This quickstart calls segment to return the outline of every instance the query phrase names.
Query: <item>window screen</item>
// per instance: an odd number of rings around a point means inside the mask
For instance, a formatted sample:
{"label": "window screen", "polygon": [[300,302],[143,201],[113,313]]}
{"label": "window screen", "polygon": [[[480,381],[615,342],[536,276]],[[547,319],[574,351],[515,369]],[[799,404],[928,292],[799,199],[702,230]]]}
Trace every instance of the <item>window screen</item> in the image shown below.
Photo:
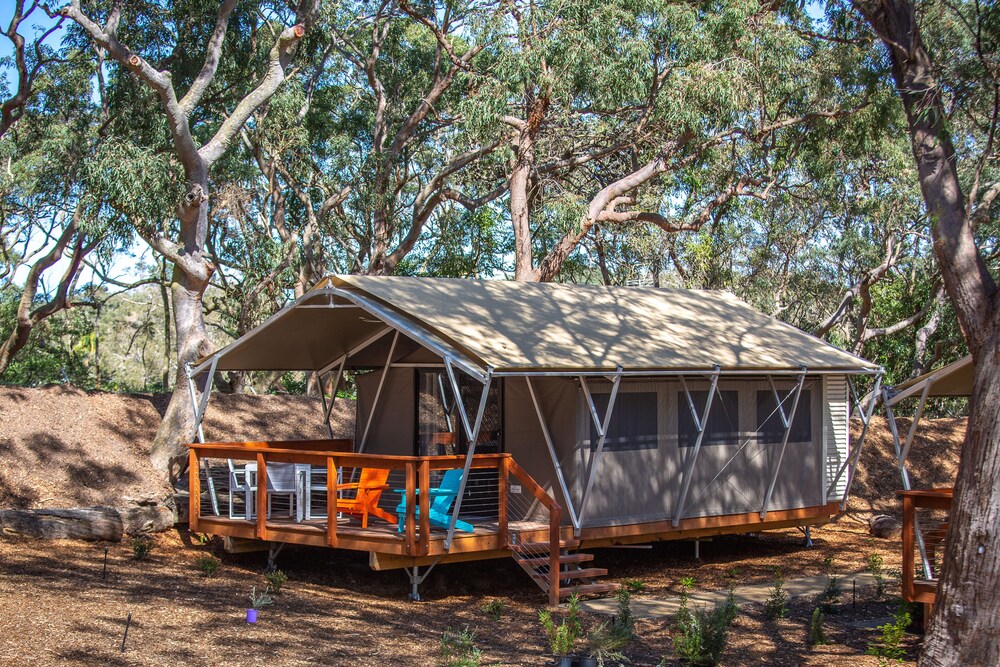
{"label": "window screen", "polygon": [[[757,408],[758,442],[764,444],[781,443],[784,437],[784,426],[776,407],[774,391],[757,391]],[[789,442],[810,442],[812,438],[811,409],[811,391],[803,390],[800,397],[789,436]],[[782,407],[786,416],[790,413],[794,401],[793,390],[778,390],[778,396],[782,403]]]}
{"label": "window screen", "polygon": [[[658,441],[657,394],[653,392],[618,392],[604,445],[604,451],[619,451],[649,449],[656,449]],[[606,412],[610,394],[594,394],[593,398],[599,417],[603,418]],[[590,441],[591,451],[596,450],[599,435],[592,418],[588,417],[590,428]]]}
{"label": "window screen", "polygon": [[[701,445],[714,445],[739,444],[739,428],[738,391],[734,390],[716,391]],[[678,442],[680,447],[693,447],[699,435],[685,392],[679,391],[678,395]],[[700,419],[703,415],[708,396],[708,391],[691,391],[690,395]]]}

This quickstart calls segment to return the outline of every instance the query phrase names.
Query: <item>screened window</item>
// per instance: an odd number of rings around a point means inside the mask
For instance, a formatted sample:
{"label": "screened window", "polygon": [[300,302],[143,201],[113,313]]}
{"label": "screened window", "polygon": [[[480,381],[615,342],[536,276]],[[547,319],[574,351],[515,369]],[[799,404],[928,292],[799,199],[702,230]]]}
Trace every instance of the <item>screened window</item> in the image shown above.
{"label": "screened window", "polygon": [[[781,417],[776,408],[774,391],[757,391],[757,406],[758,442],[764,444],[782,443],[785,429]],[[800,397],[789,435],[789,442],[810,442],[812,438],[811,407],[811,391],[803,390]],[[793,390],[778,390],[778,396],[782,403],[782,408],[786,416],[790,414],[794,400]]]}
{"label": "screened window", "polygon": [[[705,429],[702,445],[716,445],[739,444],[739,410],[738,391],[734,390],[716,391]],[[695,445],[698,435],[696,424],[691,412],[685,392],[681,391],[678,395],[678,441],[680,447],[690,447]],[[708,391],[691,391],[690,395],[700,420],[703,415],[708,396]]]}
{"label": "screened window", "polygon": [[[653,392],[618,392],[605,441],[604,451],[620,451],[650,449],[655,449],[658,443],[657,394]],[[594,394],[593,398],[599,417],[603,418],[606,413],[610,394]],[[596,449],[599,437],[596,426],[588,415],[590,426],[590,446],[592,451]]]}

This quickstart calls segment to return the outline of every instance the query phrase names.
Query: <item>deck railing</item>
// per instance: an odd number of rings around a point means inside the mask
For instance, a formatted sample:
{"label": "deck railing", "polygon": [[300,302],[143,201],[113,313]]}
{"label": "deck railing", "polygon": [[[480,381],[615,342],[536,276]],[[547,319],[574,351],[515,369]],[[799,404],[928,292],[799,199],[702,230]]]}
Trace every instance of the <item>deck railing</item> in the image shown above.
{"label": "deck railing", "polygon": [[[274,464],[299,464],[309,483],[299,493],[303,495],[306,509],[303,517],[315,532],[318,521],[325,521],[325,545],[338,548],[338,482],[356,481],[363,468],[377,468],[389,471],[380,506],[395,517],[393,510],[405,497],[401,554],[417,557],[429,555],[433,530],[441,537],[444,530],[441,526],[432,527],[429,508],[433,499],[430,490],[438,484],[444,471],[464,468],[465,456],[427,456],[419,457],[350,453],[351,440],[325,441],[194,443],[189,446],[190,526],[196,532],[206,511],[216,520],[227,517],[221,508],[238,506],[234,522],[253,525],[252,537],[262,540],[279,539],[289,527],[289,521],[279,527],[268,516],[269,493],[254,493],[252,507],[244,507],[229,484],[229,465],[239,471],[252,470],[254,489],[267,489],[268,468]],[[511,541],[509,527],[510,516],[523,522],[523,508],[510,504],[511,475],[546,509],[549,534],[557,546],[561,517],[559,505],[507,454],[474,455],[461,507],[461,517],[481,526],[488,525],[495,540],[491,549],[506,549]],[[382,522],[382,534],[392,537],[396,530]],[[226,503],[221,503],[215,495],[225,490]],[[455,539],[470,534],[456,529]],[[289,515],[297,514],[289,501]]]}
{"label": "deck railing", "polygon": [[902,596],[908,602],[933,604],[936,599],[939,573],[943,558],[948,522],[947,513],[951,510],[953,491],[950,487],[937,489],[902,491],[898,493],[903,505],[902,544]]}

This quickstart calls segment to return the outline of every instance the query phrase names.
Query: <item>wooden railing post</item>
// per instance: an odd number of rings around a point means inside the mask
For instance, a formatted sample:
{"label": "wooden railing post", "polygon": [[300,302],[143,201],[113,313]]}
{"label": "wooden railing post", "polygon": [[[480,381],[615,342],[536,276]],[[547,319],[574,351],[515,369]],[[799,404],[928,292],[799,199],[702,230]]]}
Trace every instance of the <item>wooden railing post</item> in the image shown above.
{"label": "wooden railing post", "polygon": [[559,579],[561,568],[560,557],[561,553],[560,540],[561,513],[557,507],[552,507],[550,510],[550,516],[549,545],[550,549],[549,568],[549,603],[554,606],[558,605],[560,601],[560,579]]}
{"label": "wooden railing post", "polygon": [[263,540],[267,540],[267,529],[266,525],[267,511],[267,478],[265,457],[262,453],[258,453],[256,457],[257,463],[257,471],[255,503],[257,511],[256,528],[255,533],[257,538]]}
{"label": "wooden railing post", "polygon": [[[334,457],[328,456],[326,460],[327,520],[328,518],[327,531],[327,544],[334,549],[337,545],[337,467]],[[312,499],[307,499],[308,503]]]}
{"label": "wooden railing post", "polygon": [[499,463],[498,513],[498,529],[500,541],[500,548],[508,548],[509,544],[508,525],[508,517],[509,457],[504,457]]}
{"label": "wooden railing post", "polygon": [[912,600],[914,595],[914,579],[915,575],[914,544],[915,510],[913,498],[909,496],[903,496],[902,550],[902,583],[904,599]]}
{"label": "wooden railing post", "polygon": [[189,530],[193,532],[199,530],[199,525],[201,498],[201,493],[199,471],[199,461],[197,451],[192,446],[189,450]]}
{"label": "wooden railing post", "polygon": [[419,542],[418,555],[424,556],[429,554],[430,525],[429,516],[429,510],[430,500],[429,496],[430,480],[430,466],[428,460],[422,459],[418,465],[418,486],[419,492],[418,496],[419,516]]}
{"label": "wooden railing post", "polygon": [[[405,550],[408,555],[415,555],[415,502],[417,502],[416,485],[416,473],[415,462],[411,460],[406,462],[405,472],[406,476],[405,494],[406,498],[405,529]],[[425,501],[427,494],[423,492],[421,501]],[[424,517],[427,513],[422,513]]]}

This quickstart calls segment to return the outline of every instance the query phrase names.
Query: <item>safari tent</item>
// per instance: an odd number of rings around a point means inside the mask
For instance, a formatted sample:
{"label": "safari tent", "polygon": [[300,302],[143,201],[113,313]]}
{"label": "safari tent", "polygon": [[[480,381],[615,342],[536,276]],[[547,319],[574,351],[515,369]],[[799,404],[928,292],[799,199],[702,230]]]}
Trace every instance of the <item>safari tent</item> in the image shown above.
{"label": "safari tent", "polygon": [[[420,566],[475,557],[514,556],[555,600],[569,591],[600,592],[599,569],[582,566],[586,555],[568,552],[592,546],[746,532],[827,522],[845,503],[858,448],[850,442],[848,422],[858,376],[882,377],[874,365],[761,313],[726,292],[429,278],[333,276],[238,340],[189,369],[192,385],[221,370],[308,371],[335,388],[348,376],[356,389],[357,423],[354,440],[305,443],[195,443],[191,447],[192,519],[205,531],[234,536],[367,550],[374,567],[408,567],[415,587]],[[367,502],[396,519],[363,518],[338,510],[356,499],[358,478],[376,469],[389,471]],[[270,467],[292,477],[283,495],[258,472]],[[287,518],[266,510],[273,496],[287,497]],[[587,572],[576,587],[558,587],[568,569]],[[200,422],[208,401],[206,392],[194,405]],[[238,491],[267,485],[268,492],[253,496]],[[328,416],[335,392],[321,396]],[[445,477],[455,486],[447,494],[438,486]]]}

